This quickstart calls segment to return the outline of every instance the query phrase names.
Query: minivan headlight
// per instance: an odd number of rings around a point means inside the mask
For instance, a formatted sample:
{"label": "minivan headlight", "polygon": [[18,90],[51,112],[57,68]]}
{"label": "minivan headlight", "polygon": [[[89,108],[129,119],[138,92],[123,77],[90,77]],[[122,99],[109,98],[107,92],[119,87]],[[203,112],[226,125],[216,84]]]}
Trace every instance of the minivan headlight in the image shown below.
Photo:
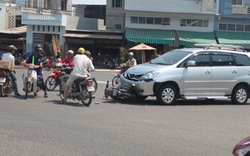
{"label": "minivan headlight", "polygon": [[149,72],[143,75],[139,78],[139,80],[150,81],[159,74],[159,72],[153,71],[154,72]]}

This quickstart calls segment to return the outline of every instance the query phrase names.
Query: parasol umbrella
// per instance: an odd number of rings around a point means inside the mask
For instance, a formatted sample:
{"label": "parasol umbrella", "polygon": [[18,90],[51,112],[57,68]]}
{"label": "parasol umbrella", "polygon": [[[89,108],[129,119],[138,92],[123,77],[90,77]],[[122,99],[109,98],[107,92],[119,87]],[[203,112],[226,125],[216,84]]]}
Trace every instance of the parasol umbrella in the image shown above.
{"label": "parasol umbrella", "polygon": [[156,50],[156,48],[149,46],[143,43],[140,44],[130,48],[129,50],[140,50],[142,53],[141,52],[142,56],[142,63],[145,63],[146,61],[145,54],[145,50]]}

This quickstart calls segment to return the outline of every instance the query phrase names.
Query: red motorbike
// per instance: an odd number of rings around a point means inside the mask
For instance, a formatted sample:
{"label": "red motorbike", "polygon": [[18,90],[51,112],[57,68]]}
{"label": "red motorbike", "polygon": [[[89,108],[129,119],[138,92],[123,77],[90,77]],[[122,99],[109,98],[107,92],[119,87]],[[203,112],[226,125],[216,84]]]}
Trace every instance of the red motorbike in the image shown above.
{"label": "red motorbike", "polygon": [[53,72],[54,73],[49,74],[46,80],[45,79],[45,84],[48,91],[52,91],[55,90],[56,87],[61,84],[61,77],[60,77],[62,70],[63,65],[61,63],[57,63],[56,66],[56,67]]}

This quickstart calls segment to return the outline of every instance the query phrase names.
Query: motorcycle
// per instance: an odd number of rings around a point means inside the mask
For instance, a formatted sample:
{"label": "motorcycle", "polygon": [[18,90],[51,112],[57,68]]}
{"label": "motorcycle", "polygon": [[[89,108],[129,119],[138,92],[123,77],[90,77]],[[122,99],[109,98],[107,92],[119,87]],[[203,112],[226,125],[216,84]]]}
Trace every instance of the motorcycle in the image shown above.
{"label": "motorcycle", "polygon": [[[56,87],[61,84],[61,76],[62,68],[64,68],[68,66],[69,65],[62,65],[61,63],[57,63],[56,66],[56,67],[53,72],[54,73],[49,74],[45,81],[45,84],[48,91],[52,91],[55,90]],[[97,91],[98,85],[98,84],[95,77],[92,76],[94,89],[93,94]]]}
{"label": "motorcycle", "polygon": [[115,100],[132,100],[141,101],[145,100],[148,96],[141,96],[136,94],[137,91],[136,90],[135,85],[133,85],[129,87],[121,85],[120,85],[117,87],[112,87],[114,86],[109,87],[109,81],[107,81],[106,86],[104,92],[104,96],[107,100],[109,96],[110,97]]}
{"label": "motorcycle", "polygon": [[62,65],[61,63],[57,63],[56,66],[56,67],[53,72],[54,73],[49,74],[45,81],[45,85],[48,91],[52,91],[55,90],[56,87],[61,84],[61,77],[60,77],[62,69]]}
{"label": "motorcycle", "polygon": [[45,64],[44,65],[46,71],[50,71],[51,69],[52,67],[52,69],[56,68],[56,64],[60,62],[61,60],[61,58],[57,57],[51,57],[47,63]]}
{"label": "motorcycle", "polygon": [[120,73],[116,74],[115,75],[112,79],[112,87],[117,87],[121,84],[120,79],[120,75],[125,72],[128,68],[125,63],[124,63],[120,65],[121,69]]}
{"label": "motorcycle", "polygon": [[245,138],[235,145],[234,150],[233,148],[232,154],[235,156],[249,156],[250,154],[250,136],[249,136]]}
{"label": "motorcycle", "polygon": [[25,93],[25,99],[27,99],[28,93],[29,93],[33,92],[35,97],[36,95],[37,97],[37,91],[38,93],[40,89],[39,85],[39,82],[43,81],[41,80],[43,79],[37,76],[37,72],[35,70],[35,65],[33,64],[29,64],[28,69],[22,76],[23,84],[23,90]]}
{"label": "motorcycle", "polygon": [[[89,78],[78,78],[78,79],[74,81],[73,85],[70,88],[68,94],[68,99],[73,99],[73,100],[77,99],[77,100],[82,102],[83,105],[88,106],[91,104],[93,96],[93,92],[95,91],[93,80],[91,77],[87,77]],[[59,92],[60,97],[62,100],[63,102],[64,98],[63,96],[64,94],[64,88],[69,77],[70,71],[71,73],[72,68],[68,67],[65,68],[67,69],[63,69],[61,73],[61,82]]]}
{"label": "motorcycle", "polygon": [[14,85],[12,80],[11,79],[9,75],[10,75],[11,71],[8,69],[4,69],[0,68],[0,96],[3,97],[7,95],[7,94],[11,94],[13,91],[13,85]]}

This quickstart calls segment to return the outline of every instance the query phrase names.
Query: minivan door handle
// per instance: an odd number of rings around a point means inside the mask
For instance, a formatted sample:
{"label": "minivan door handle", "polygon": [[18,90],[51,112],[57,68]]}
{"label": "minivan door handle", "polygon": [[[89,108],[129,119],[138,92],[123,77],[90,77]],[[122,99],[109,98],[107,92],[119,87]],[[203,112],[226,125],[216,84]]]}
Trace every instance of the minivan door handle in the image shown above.
{"label": "minivan door handle", "polygon": [[205,73],[206,75],[207,73],[207,75],[211,73],[208,69]]}
{"label": "minivan door handle", "polygon": [[234,74],[237,74],[237,70],[232,70],[233,75]]}

